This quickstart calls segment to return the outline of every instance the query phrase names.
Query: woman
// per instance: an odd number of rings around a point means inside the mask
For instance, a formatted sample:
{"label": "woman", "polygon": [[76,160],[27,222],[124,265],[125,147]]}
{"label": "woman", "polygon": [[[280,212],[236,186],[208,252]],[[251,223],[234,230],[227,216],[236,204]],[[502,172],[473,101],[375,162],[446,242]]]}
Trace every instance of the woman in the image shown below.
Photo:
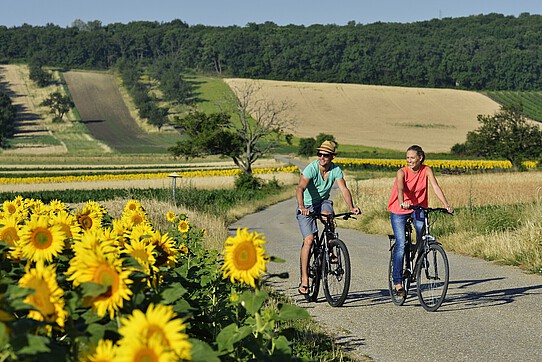
{"label": "woman", "polygon": [[407,149],[406,156],[407,166],[398,170],[396,176],[388,206],[388,210],[391,214],[391,223],[396,241],[395,246],[393,260],[393,281],[397,295],[402,297],[406,296],[406,292],[402,285],[402,275],[403,259],[405,244],[405,227],[408,217],[412,214],[417,236],[421,234],[424,224],[424,219],[423,210],[418,210],[414,211],[409,209],[410,205],[428,207],[428,192],[427,187],[429,182],[438,198],[449,212],[452,213],[454,209],[450,206],[435,177],[431,168],[423,164],[425,158],[425,154],[422,148],[416,144]]}

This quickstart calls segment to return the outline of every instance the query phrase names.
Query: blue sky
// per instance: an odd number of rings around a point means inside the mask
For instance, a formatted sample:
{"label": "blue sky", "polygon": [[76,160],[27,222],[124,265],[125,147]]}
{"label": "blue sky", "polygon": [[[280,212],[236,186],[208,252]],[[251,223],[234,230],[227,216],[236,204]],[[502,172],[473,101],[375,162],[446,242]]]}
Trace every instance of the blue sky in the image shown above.
{"label": "blue sky", "polygon": [[105,25],[118,22],[123,23],[142,20],[164,22],[179,19],[191,25],[198,24],[220,26],[238,25],[243,26],[250,22],[257,23],[271,21],[279,25],[298,24],[296,25],[329,24],[345,25],[349,21],[365,24],[381,21],[406,23],[448,17],[459,17],[473,15],[495,13],[517,16],[521,13],[542,14],[542,0],[6,0],[1,3],[0,24],[10,27],[19,26],[25,23],[37,26],[51,23],[64,27],[69,26],[76,18],[85,21],[99,20]]}

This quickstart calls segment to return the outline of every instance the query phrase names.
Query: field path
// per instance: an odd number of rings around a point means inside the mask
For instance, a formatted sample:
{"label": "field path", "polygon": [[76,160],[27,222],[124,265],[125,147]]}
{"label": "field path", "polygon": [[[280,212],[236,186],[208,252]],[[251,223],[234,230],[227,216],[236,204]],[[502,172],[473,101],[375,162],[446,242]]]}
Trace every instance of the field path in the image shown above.
{"label": "field path", "polygon": [[450,267],[450,284],[446,300],[437,312],[426,312],[419,303],[414,291],[410,292],[408,299],[403,306],[397,307],[390,301],[387,283],[387,272],[389,256],[389,242],[387,236],[366,234],[350,229],[338,228],[339,236],[348,245],[352,267],[352,279],[348,298],[342,307],[334,308],[328,305],[321,290],[317,303],[309,303],[297,293],[299,278],[299,253],[301,245],[301,238],[295,215],[296,202],[293,198],[244,217],[229,227],[231,234],[239,227],[265,234],[266,243],[265,247],[269,255],[284,259],[286,263],[269,263],[268,268],[270,273],[288,272],[291,278],[284,280],[271,280],[271,285],[280,292],[292,298],[295,303],[306,308],[315,319],[336,336],[336,341],[355,356],[368,356],[376,361],[542,361],[541,335],[542,277],[525,273],[516,268],[499,265],[475,258],[458,255],[448,252]]}

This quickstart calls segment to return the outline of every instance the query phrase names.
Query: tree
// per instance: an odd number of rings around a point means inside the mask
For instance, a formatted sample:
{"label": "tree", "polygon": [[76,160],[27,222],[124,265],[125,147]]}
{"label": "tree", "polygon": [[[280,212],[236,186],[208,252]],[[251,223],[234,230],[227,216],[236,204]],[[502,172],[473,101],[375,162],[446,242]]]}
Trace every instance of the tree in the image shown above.
{"label": "tree", "polygon": [[67,96],[62,95],[60,92],[53,92],[45,99],[44,99],[40,105],[50,107],[50,113],[53,114],[53,122],[61,122],[65,114],[71,109],[75,107],[75,105],[71,99]]}
{"label": "tree", "polygon": [[283,102],[279,103],[263,98],[260,86],[247,82],[239,86],[232,87],[236,95],[233,101],[236,107],[234,114],[238,116],[234,120],[225,112],[208,115],[202,112],[193,112],[177,122],[185,138],[169,149],[174,156],[199,157],[209,154],[218,154],[232,158],[233,162],[239,167],[244,174],[252,175],[252,165],[262,156],[268,154],[285,132],[294,127],[294,122],[285,116],[285,112],[288,108],[287,104]]}
{"label": "tree", "polygon": [[316,139],[312,138],[302,138],[299,143],[298,154],[301,156],[305,156],[309,157],[314,155],[316,151],[316,148],[320,146],[324,141],[333,141],[338,147],[338,144],[333,135],[322,133],[317,135]]}
{"label": "tree", "polygon": [[537,125],[528,123],[520,107],[516,106],[502,106],[500,110],[493,115],[478,115],[478,121],[482,124],[479,128],[468,133],[466,142],[463,144],[457,144],[452,147],[452,152],[458,154],[472,155],[493,158],[504,158],[510,161],[515,169],[520,168],[522,161],[539,159],[541,153],[540,144],[542,144],[542,129]]}

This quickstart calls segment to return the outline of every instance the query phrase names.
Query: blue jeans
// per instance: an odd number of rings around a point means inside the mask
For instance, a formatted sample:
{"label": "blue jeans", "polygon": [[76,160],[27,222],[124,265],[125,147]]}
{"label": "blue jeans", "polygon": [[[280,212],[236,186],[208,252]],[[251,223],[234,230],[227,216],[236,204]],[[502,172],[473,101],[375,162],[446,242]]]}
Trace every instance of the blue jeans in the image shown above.
{"label": "blue jeans", "polygon": [[[406,240],[405,235],[405,228],[407,219],[409,218],[411,214],[399,214],[391,213],[391,223],[395,238],[395,245],[393,259],[393,274],[392,276],[394,284],[402,284],[403,261]],[[416,231],[416,236],[421,235],[424,225],[424,217],[423,210],[415,210],[412,214]]]}

